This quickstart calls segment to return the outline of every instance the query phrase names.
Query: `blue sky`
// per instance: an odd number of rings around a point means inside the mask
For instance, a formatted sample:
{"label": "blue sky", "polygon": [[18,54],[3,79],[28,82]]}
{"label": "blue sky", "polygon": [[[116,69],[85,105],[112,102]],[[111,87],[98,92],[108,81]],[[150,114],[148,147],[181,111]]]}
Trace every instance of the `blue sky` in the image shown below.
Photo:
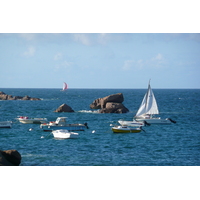
{"label": "blue sky", "polygon": [[35,33],[22,34],[12,33],[1,33],[0,38],[0,88],[61,88],[63,81],[67,82],[70,88],[146,88],[149,80],[151,77],[151,84],[153,88],[200,88],[200,34],[184,33],[167,34],[161,33],[112,33],[108,34],[104,33],[90,33],[86,34],[82,33],[47,33],[43,34]]}

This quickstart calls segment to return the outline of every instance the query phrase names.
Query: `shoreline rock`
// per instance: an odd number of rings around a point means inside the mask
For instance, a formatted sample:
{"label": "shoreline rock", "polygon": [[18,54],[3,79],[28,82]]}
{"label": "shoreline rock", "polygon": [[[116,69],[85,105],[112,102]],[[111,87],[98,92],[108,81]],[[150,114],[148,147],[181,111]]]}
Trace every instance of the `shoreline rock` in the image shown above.
{"label": "shoreline rock", "polygon": [[21,157],[20,153],[16,150],[0,150],[0,166],[19,166],[21,162]]}
{"label": "shoreline rock", "polygon": [[3,93],[5,92],[0,91],[0,100],[42,100],[39,98],[30,97],[27,95],[23,97],[19,96],[14,96]]}

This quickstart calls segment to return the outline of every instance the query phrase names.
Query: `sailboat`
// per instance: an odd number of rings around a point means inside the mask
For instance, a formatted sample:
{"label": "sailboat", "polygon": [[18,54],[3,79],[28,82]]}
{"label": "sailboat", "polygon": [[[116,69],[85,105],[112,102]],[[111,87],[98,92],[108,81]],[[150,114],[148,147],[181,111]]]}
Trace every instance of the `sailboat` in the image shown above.
{"label": "sailboat", "polygon": [[[159,112],[156,100],[153,92],[150,85],[150,81],[149,80],[148,89],[137,112],[135,118],[134,116],[133,122],[137,121],[138,122],[144,122],[148,124],[167,124],[176,123],[175,121],[169,118],[163,119],[162,119],[159,117],[154,117],[154,115],[158,115],[159,113]],[[131,123],[131,121],[123,121],[123,125],[130,125]]]}
{"label": "sailboat", "polygon": [[63,86],[63,87],[62,91],[64,91],[68,89],[68,86],[64,81]]}

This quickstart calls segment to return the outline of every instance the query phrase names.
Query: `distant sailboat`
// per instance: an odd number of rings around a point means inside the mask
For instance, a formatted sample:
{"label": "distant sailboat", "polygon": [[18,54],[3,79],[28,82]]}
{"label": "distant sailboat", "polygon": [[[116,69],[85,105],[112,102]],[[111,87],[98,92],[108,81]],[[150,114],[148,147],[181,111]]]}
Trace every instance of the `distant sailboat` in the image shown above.
{"label": "distant sailboat", "polygon": [[62,91],[64,91],[68,89],[68,86],[64,81],[63,86],[63,87]]}

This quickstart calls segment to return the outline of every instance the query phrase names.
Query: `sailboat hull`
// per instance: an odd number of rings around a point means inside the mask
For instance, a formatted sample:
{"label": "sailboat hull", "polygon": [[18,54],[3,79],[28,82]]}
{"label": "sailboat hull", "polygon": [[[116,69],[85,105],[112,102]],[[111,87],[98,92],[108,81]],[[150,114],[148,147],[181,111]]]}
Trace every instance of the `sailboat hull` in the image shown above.
{"label": "sailboat hull", "polygon": [[170,125],[172,122],[168,119],[154,118],[147,119],[143,118],[136,118],[136,121],[140,122],[144,122],[144,121],[150,124],[163,124]]}

